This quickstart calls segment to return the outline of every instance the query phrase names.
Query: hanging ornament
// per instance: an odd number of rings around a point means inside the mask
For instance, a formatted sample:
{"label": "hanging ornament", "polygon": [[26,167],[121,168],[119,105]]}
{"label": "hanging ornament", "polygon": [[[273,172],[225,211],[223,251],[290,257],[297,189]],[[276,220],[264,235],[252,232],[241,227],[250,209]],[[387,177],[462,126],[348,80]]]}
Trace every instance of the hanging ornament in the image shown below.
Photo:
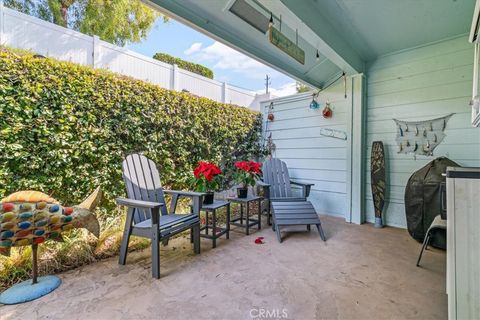
{"label": "hanging ornament", "polygon": [[406,154],[411,153],[415,156],[416,155],[432,156],[435,148],[441,143],[445,136],[444,129],[445,131],[447,120],[454,114],[450,114],[445,116],[429,120],[411,121],[405,121],[394,119],[397,129],[396,141],[399,149],[398,153],[404,153]]}
{"label": "hanging ornament", "polygon": [[274,121],[274,116],[273,111],[274,107],[273,106],[273,102],[271,102],[269,106],[267,117],[268,121]]}
{"label": "hanging ornament", "polygon": [[322,111],[322,113],[323,117],[327,119],[327,118],[331,118],[333,114],[333,112],[331,108],[330,107],[330,103],[328,102],[326,102],[326,105]]}
{"label": "hanging ornament", "polygon": [[316,95],[314,94],[313,94],[311,103],[310,104],[310,109],[311,109],[315,110],[320,108],[320,104],[315,100]]}

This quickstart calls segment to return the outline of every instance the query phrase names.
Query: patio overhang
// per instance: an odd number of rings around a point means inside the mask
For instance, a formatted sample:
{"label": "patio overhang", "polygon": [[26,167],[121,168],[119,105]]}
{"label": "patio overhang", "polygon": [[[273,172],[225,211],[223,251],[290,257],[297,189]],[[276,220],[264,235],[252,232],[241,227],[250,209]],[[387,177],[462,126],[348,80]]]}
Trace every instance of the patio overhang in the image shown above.
{"label": "patio overhang", "polygon": [[[365,63],[388,53],[440,40],[465,33],[470,23],[473,1],[442,1],[428,0],[420,2],[414,1],[392,1],[372,0],[366,1],[344,0],[327,0],[323,1],[307,0],[298,1],[292,0],[263,1],[257,0],[186,0],[182,1],[160,0],[142,0],[169,15],[229,46],[233,47],[255,59],[291,76],[296,79],[320,88],[329,83],[344,71],[350,75],[365,72]],[[289,39],[298,45],[305,53],[305,64],[300,63],[270,43],[267,32],[260,31],[231,11],[231,6],[239,2],[253,9],[255,16],[267,21],[272,14],[275,26]]]}

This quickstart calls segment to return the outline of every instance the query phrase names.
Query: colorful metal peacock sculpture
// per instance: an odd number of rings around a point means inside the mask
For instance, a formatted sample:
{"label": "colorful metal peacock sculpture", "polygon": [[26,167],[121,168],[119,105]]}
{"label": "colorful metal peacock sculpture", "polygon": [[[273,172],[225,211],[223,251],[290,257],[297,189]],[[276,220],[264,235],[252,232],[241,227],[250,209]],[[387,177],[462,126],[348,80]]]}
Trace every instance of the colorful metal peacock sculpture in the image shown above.
{"label": "colorful metal peacock sculpture", "polygon": [[[18,284],[8,289],[0,295],[0,303],[9,304],[21,303],[35,299],[52,291],[61,283],[59,278],[51,276],[38,278],[37,252],[38,245],[48,240],[63,241],[62,232],[77,228],[85,228],[98,238],[100,231],[99,223],[93,212],[101,197],[101,192],[99,187],[92,194],[79,205],[71,207],[62,207],[56,200],[45,194],[37,191],[20,191],[12,194],[0,201],[0,254],[9,256],[11,247],[32,245],[32,279]],[[40,289],[37,293],[35,286]]]}

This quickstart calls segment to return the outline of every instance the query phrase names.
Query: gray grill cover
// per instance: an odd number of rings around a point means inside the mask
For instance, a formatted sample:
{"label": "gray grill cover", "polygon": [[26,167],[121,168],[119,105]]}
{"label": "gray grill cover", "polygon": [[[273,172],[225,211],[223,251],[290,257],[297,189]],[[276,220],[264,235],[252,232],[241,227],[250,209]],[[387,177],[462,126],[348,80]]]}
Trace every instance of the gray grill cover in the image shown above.
{"label": "gray grill cover", "polygon": [[[409,179],[405,189],[405,205],[407,225],[410,235],[419,242],[423,242],[426,233],[434,218],[441,212],[440,193],[440,184],[445,181],[445,177],[441,173],[445,173],[448,166],[458,167],[459,165],[453,161],[445,157],[439,157],[426,165],[414,173]],[[436,230],[432,236],[431,245],[437,247],[445,249],[446,245],[446,236],[444,230]]]}

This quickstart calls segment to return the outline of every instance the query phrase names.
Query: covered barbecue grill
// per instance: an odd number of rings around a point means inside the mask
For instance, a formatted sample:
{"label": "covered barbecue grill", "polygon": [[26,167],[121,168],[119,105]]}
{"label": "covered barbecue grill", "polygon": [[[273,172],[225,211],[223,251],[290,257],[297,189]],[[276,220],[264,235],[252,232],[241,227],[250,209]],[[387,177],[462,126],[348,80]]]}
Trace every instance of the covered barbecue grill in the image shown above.
{"label": "covered barbecue grill", "polygon": [[[409,179],[405,189],[405,206],[408,231],[413,238],[422,243],[426,235],[427,231],[435,217],[441,213],[441,184],[444,183],[446,178],[442,174],[446,173],[446,168],[450,166],[457,167],[460,165],[445,157],[439,157],[426,165],[414,173]],[[431,241],[431,245],[437,247],[446,249],[446,235],[444,230],[438,230],[433,233]]]}

